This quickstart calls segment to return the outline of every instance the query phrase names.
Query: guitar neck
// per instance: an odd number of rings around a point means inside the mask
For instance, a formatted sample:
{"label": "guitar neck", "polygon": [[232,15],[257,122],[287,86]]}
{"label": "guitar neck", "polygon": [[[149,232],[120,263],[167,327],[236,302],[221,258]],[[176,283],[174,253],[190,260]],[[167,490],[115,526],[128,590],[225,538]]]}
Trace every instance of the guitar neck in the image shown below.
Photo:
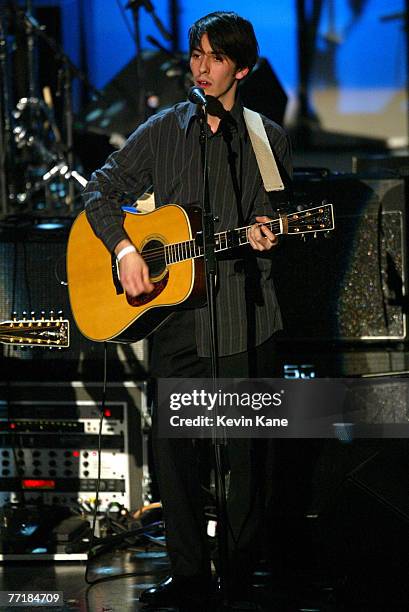
{"label": "guitar neck", "polygon": [[[319,206],[286,215],[282,214],[277,218],[258,225],[267,227],[276,235],[302,235],[310,233],[327,232],[334,229],[333,206],[327,202]],[[203,256],[203,232],[198,232],[194,238],[183,242],[168,244],[144,252],[145,261],[153,261],[164,257],[166,266],[186,260]],[[224,251],[248,244],[248,231],[253,225],[233,229],[214,234],[215,252]]]}
{"label": "guitar neck", "polygon": [[[203,247],[202,234],[200,231],[195,238],[187,241],[165,245],[165,255],[167,264],[177,263],[184,260],[197,258],[203,256]],[[249,244],[248,235],[248,231],[253,225],[233,229],[214,234],[215,244],[215,252],[224,251]],[[268,222],[258,224],[268,227],[275,235],[279,235],[283,233],[283,224],[285,224],[285,218],[276,219]]]}
{"label": "guitar neck", "polygon": [[[215,251],[218,252],[244,245],[249,244],[248,233],[252,225],[229,230],[215,234]],[[283,233],[283,224],[284,218],[280,217],[280,219],[272,220],[268,222],[257,224],[260,226],[265,226],[271,230],[275,235],[279,235]]]}

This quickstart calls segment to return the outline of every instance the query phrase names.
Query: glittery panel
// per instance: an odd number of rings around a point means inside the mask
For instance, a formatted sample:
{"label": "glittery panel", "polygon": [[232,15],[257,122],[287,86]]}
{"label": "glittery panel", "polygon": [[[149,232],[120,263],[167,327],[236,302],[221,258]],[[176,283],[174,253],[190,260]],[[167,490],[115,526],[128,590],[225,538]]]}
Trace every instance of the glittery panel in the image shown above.
{"label": "glittery panel", "polygon": [[354,237],[351,242],[349,264],[346,268],[341,283],[335,312],[339,337],[404,337],[404,330],[401,299],[403,271],[402,266],[402,239],[403,221],[401,211],[383,213],[378,233],[378,217],[374,215],[362,215],[355,223]]}
{"label": "glittery panel", "polygon": [[392,382],[378,383],[369,382],[367,386],[357,386],[353,388],[350,396],[348,405],[354,422],[359,423],[387,424],[390,423],[409,423],[409,381],[406,379],[400,381],[397,379]]}

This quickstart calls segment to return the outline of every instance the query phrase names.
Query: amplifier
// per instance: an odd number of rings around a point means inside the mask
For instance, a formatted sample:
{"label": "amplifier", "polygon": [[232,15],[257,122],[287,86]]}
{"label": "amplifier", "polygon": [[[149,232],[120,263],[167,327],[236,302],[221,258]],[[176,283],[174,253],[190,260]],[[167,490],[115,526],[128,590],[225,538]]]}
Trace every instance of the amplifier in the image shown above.
{"label": "amplifier", "polygon": [[404,179],[370,178],[355,175],[338,175],[325,177],[297,176],[294,185],[294,199],[297,204],[308,207],[325,199],[334,204],[335,229],[328,238],[309,239],[305,242],[293,239],[283,240],[274,257],[276,268],[275,279],[279,300],[283,312],[285,329],[289,340],[360,342],[394,342],[407,340],[408,275],[407,268],[407,216],[406,212],[407,184]]}
{"label": "amplifier", "polygon": [[[40,348],[25,351],[9,346],[0,345],[0,354],[2,378],[15,381],[44,380],[44,368],[50,368],[56,380],[66,381],[77,380],[99,380],[103,373],[104,343],[91,342],[78,331],[70,308],[65,267],[66,247],[68,231],[71,220],[66,220],[67,226],[60,230],[41,230],[33,222],[16,217],[8,219],[2,223],[0,230],[0,322],[9,320],[16,311],[18,319],[22,318],[23,311],[36,312],[35,318],[39,318],[41,311],[63,311],[63,317],[70,321],[70,347],[59,350],[51,350]],[[146,340],[135,343],[124,345],[110,343],[107,347],[108,371],[108,379],[120,382],[127,379],[138,380],[146,378],[148,353]]]}
{"label": "amplifier", "polygon": [[[94,505],[98,468],[98,450],[102,387],[99,383],[70,383],[28,383],[0,384],[0,503],[23,501],[33,503],[75,505],[79,502],[89,508]],[[147,462],[143,437],[144,423],[147,417],[146,382],[108,385],[101,435],[101,474],[99,507],[103,511],[114,501],[130,510],[141,506],[147,497]]]}

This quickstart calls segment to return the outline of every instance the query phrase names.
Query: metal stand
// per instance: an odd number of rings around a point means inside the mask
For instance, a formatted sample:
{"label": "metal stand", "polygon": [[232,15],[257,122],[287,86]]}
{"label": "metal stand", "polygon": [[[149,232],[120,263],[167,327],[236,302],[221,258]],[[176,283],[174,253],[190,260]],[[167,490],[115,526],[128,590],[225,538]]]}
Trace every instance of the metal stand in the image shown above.
{"label": "metal stand", "polygon": [[24,24],[26,33],[27,47],[28,82],[28,88],[29,98],[38,98],[37,75],[37,61],[36,54],[34,30],[38,25],[34,19],[32,13],[32,0],[27,0],[26,7],[26,17]]}
{"label": "metal stand", "polygon": [[7,214],[7,209],[8,193],[7,182],[6,163],[7,157],[6,134],[9,133],[10,128],[7,124],[9,118],[7,106],[6,102],[7,98],[7,72],[6,68],[7,54],[7,48],[6,33],[3,27],[2,11],[0,14],[0,74],[2,86],[0,93],[0,212],[3,216]]}
{"label": "metal stand", "polygon": [[[73,120],[72,97],[72,76],[69,64],[64,59],[64,129],[66,149],[66,156],[68,168],[69,171],[74,171],[73,135]],[[66,203],[70,212],[73,214],[74,210],[75,190],[73,181],[68,181],[68,194],[66,199]]]}
{"label": "metal stand", "polygon": [[146,96],[144,84],[144,68],[142,56],[141,44],[140,27],[139,10],[145,3],[141,0],[131,0],[126,6],[125,8],[131,9],[134,23],[134,37],[136,53],[137,80],[138,94],[138,112],[141,122],[144,122],[146,118]]}
{"label": "metal stand", "polygon": [[141,43],[140,26],[139,11],[142,7],[151,14],[155,24],[162,35],[167,41],[171,40],[171,36],[166,29],[157,15],[150,0],[130,0],[125,7],[126,9],[130,9],[132,12],[134,24],[134,36],[136,52],[136,56],[138,96],[138,114],[141,122],[144,122],[147,118],[147,111],[144,72],[144,64],[142,54]]}
{"label": "metal stand", "polygon": [[409,0],[405,0],[405,27],[406,49],[406,131],[408,140],[406,147],[409,152]]}
{"label": "metal stand", "polygon": [[311,72],[316,33],[319,23],[323,2],[323,0],[316,0],[313,4],[311,19],[307,19],[306,4],[305,0],[296,0],[297,22],[297,49],[299,72],[297,98],[298,103],[296,128],[297,132],[297,140],[304,146],[309,142],[312,125],[318,125],[318,119],[312,110],[310,104],[310,88]]}
{"label": "metal stand", "polygon": [[407,149],[409,152],[409,0],[405,0],[405,10],[402,12],[396,12],[382,16],[380,19],[382,22],[386,22],[398,20],[402,20],[404,24],[405,39],[406,45],[405,53],[406,57],[406,104],[407,136]]}
{"label": "metal stand", "polygon": [[[30,5],[27,12],[15,9],[16,18],[20,21],[25,30],[27,36],[29,81],[28,87],[30,94],[30,98],[21,100],[17,106],[28,107],[29,114],[34,115],[34,111],[39,108],[45,108],[45,104],[37,96],[37,82],[35,64],[35,37],[41,38],[53,52],[61,64],[62,87],[64,99],[64,143],[57,142],[57,149],[53,151],[48,151],[38,138],[34,137],[23,140],[25,136],[24,126],[18,130],[22,141],[20,146],[30,146],[38,151],[48,164],[54,163],[53,167],[44,174],[41,181],[37,181],[31,190],[29,190],[29,195],[33,194],[59,174],[68,181],[67,193],[65,201],[69,213],[74,213],[75,195],[75,181],[84,187],[86,181],[75,169],[75,163],[73,147],[73,120],[72,97],[72,82],[74,78],[79,78],[96,97],[102,97],[100,93],[89,81],[85,74],[76,67],[61,47],[30,14]],[[48,109],[50,125],[55,133],[52,111]],[[30,121],[29,129],[33,122]]]}
{"label": "metal stand", "polygon": [[[215,252],[214,223],[214,215],[210,205],[208,175],[207,148],[207,115],[206,106],[203,106],[200,121],[200,139],[203,182],[202,220],[203,242],[203,248],[205,267],[207,302],[210,334],[211,360],[211,367],[214,393],[217,389],[218,367],[218,351],[215,284],[217,267]],[[228,531],[227,529],[228,521],[226,499],[225,474],[225,456],[226,440],[214,435],[212,441],[214,449],[215,479],[216,506],[217,512],[217,528],[219,551],[219,574],[222,603],[225,610],[229,605],[229,584],[228,580],[229,572]]]}

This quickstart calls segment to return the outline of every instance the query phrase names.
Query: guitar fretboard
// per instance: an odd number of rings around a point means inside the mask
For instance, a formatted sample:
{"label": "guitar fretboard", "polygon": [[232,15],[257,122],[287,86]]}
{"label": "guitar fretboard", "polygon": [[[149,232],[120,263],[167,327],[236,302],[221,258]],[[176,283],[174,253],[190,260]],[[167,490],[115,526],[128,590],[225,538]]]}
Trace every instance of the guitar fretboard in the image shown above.
{"label": "guitar fretboard", "polygon": [[[167,265],[203,256],[203,244],[201,244],[201,232],[193,239],[168,245],[164,245],[165,259]],[[218,252],[236,247],[242,246],[249,243],[248,236],[248,230],[253,226],[249,225],[244,227],[225,231],[215,234],[215,251]],[[258,225],[265,225],[278,236],[281,232],[280,220],[273,220],[266,223]]]}

